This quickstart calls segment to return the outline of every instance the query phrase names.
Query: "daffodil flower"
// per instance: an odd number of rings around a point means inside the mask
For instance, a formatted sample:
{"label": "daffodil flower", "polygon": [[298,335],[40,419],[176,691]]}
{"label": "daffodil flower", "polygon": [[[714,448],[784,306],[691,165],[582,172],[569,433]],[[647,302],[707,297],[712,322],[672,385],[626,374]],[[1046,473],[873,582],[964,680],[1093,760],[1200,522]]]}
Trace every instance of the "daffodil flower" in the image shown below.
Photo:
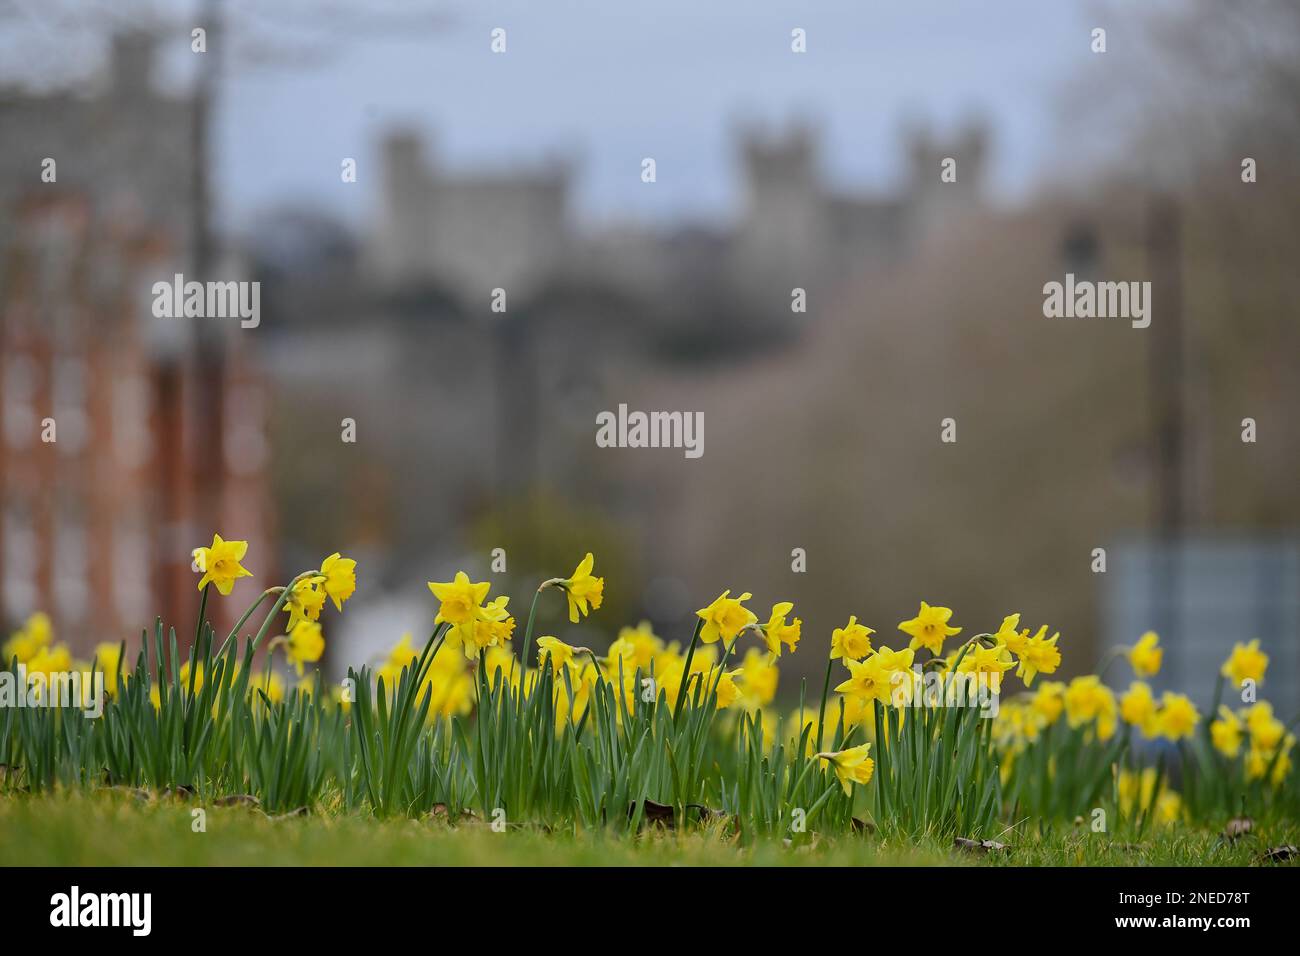
{"label": "daffodil flower", "polygon": [[240,563],[246,554],[248,546],[247,541],[224,541],[219,534],[214,534],[212,546],[196,548],[192,552],[194,570],[203,574],[198,583],[198,590],[202,590],[211,582],[224,597],[231,593],[235,580],[242,577],[251,576],[251,572],[244,568]]}
{"label": "daffodil flower", "polygon": [[314,621],[304,619],[299,621],[289,633],[285,644],[287,660],[294,666],[299,676],[303,675],[305,663],[314,663],[319,661],[323,653],[325,645],[320,625]]}
{"label": "daffodil flower", "polygon": [[604,578],[593,576],[594,556],[589,551],[579,564],[570,578],[557,580],[557,585],[565,590],[568,604],[570,623],[576,623],[593,610],[599,609],[603,600]]}
{"label": "daffodil flower", "polygon": [[830,660],[845,659],[860,661],[872,651],[870,637],[874,630],[858,623],[856,617],[851,615],[843,628],[835,628],[832,632]]}
{"label": "daffodil flower", "polygon": [[842,751],[817,753],[815,758],[829,761],[846,795],[851,795],[853,784],[865,785],[870,782],[874,772],[874,762],[868,755],[871,744],[868,743]]}
{"label": "daffodil flower", "polygon": [[323,579],[317,576],[301,578],[291,587],[286,597],[284,609],[289,615],[289,621],[285,630],[291,632],[300,621],[318,621],[322,611],[326,595],[319,585]]}
{"label": "daffodil flower", "polygon": [[322,578],[321,585],[325,593],[333,602],[337,610],[341,611],[343,603],[356,591],[356,563],[355,559],[345,558],[335,551],[319,565]]}
{"label": "daffodil flower", "polygon": [[1134,672],[1138,677],[1147,678],[1155,676],[1159,671],[1162,663],[1163,651],[1158,645],[1159,638],[1155,631],[1148,631],[1142,635],[1134,646],[1126,651],[1126,655]]}
{"label": "daffodil flower", "polygon": [[720,638],[727,642],[734,640],[744,629],[756,623],[757,617],[753,612],[743,606],[743,602],[749,600],[752,596],[749,592],[745,592],[738,598],[731,598],[729,589],[724,592],[708,606],[697,611],[697,616],[703,620],[703,626],[700,631],[700,640],[707,644],[716,643]]}
{"label": "daffodil flower", "polygon": [[1246,644],[1237,643],[1221,669],[1222,676],[1230,680],[1235,687],[1241,688],[1246,680],[1252,680],[1257,684],[1263,681],[1270,658],[1259,649],[1260,641],[1255,639]]}
{"label": "daffodil flower", "polygon": [[786,619],[793,612],[793,602],[780,602],[773,605],[768,622],[759,627],[767,646],[770,659],[775,660],[781,656],[783,644],[793,653],[796,649],[801,636],[801,620],[797,617],[789,624]]}
{"label": "daffodil flower", "polygon": [[1120,697],[1120,717],[1125,723],[1138,728],[1147,737],[1155,737],[1158,732],[1158,706],[1149,685],[1141,681],[1134,681],[1127,692]]}
{"label": "daffodil flower", "polygon": [[914,650],[925,648],[937,656],[942,653],[942,647],[946,637],[960,633],[961,629],[947,625],[953,613],[949,608],[928,605],[923,601],[917,616],[899,624],[899,629],[911,637],[910,648]]}

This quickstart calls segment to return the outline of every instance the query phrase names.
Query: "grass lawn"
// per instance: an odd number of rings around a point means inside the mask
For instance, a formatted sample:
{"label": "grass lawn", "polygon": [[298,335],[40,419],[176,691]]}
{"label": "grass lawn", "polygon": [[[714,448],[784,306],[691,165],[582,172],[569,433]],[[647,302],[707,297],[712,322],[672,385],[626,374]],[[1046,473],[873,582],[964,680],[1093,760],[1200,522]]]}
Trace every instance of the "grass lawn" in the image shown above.
{"label": "grass lawn", "polygon": [[113,791],[90,795],[12,796],[0,797],[0,864],[50,866],[181,865],[388,865],[411,866],[460,865],[665,865],[842,865],[1221,866],[1277,865],[1260,860],[1267,847],[1300,842],[1300,827],[1290,823],[1264,826],[1231,844],[1216,833],[1171,827],[1133,844],[1080,828],[1039,838],[1004,836],[1009,849],[986,854],[953,849],[947,840],[885,841],[869,834],[811,841],[795,848],[775,841],[746,846],[718,832],[675,833],[654,828],[636,840],[602,836],[517,829],[499,833],[475,819],[453,828],[441,819],[379,821],[362,815],[320,815],[271,819],[255,808],[207,808],[205,833],[192,831],[194,804],[168,798],[145,801],[129,793]]}

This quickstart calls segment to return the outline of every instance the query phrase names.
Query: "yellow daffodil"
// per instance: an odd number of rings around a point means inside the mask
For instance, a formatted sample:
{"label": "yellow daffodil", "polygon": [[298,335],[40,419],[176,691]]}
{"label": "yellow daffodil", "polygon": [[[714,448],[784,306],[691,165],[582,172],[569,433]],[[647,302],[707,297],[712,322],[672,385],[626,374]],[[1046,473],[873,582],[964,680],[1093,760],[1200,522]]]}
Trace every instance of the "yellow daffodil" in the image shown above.
{"label": "yellow daffodil", "polygon": [[832,632],[830,659],[847,659],[860,661],[872,651],[870,637],[874,630],[858,623],[855,615],[850,615],[847,624],[842,628],[835,628]]}
{"label": "yellow daffodil", "polygon": [[299,694],[309,698],[313,697],[319,692],[320,688],[319,672],[306,675],[298,679],[296,683],[295,688]]}
{"label": "yellow daffodil", "polygon": [[1142,635],[1134,646],[1124,653],[1137,677],[1146,678],[1154,676],[1159,672],[1162,663],[1163,651],[1158,645],[1159,639],[1155,631],[1147,631]]}
{"label": "yellow daffodil", "polygon": [[1221,669],[1221,675],[1231,681],[1235,687],[1241,688],[1246,680],[1252,680],[1257,684],[1263,681],[1269,661],[1269,657],[1259,649],[1260,640],[1254,639],[1247,644],[1237,643]]}
{"label": "yellow daffodil", "polygon": [[1073,727],[1078,727],[1094,721],[1099,739],[1108,739],[1113,733],[1116,725],[1117,707],[1113,692],[1101,682],[1097,675],[1085,675],[1072,680],[1065,691],[1064,704],[1068,723]]}
{"label": "yellow daffodil", "polygon": [[1001,749],[1012,752],[1022,750],[1026,744],[1038,739],[1046,722],[1041,713],[1034,707],[1032,702],[1021,702],[1012,700],[1002,703],[994,720],[994,735]]}
{"label": "yellow daffodil", "polygon": [[576,648],[552,636],[542,636],[537,639],[538,655],[538,662],[540,666],[549,655],[552,670],[557,674],[573,660]]}
{"label": "yellow daffodil", "polygon": [[953,613],[949,608],[931,606],[922,601],[917,617],[899,624],[899,629],[911,637],[910,648],[914,650],[924,648],[937,656],[942,653],[942,647],[946,638],[960,633],[961,628],[950,627],[948,623]]}
{"label": "yellow daffodil", "polygon": [[793,602],[780,602],[773,605],[769,621],[760,628],[768,648],[769,655],[774,660],[781,656],[783,645],[787,646],[793,654],[801,637],[801,619],[795,617],[792,623],[787,623],[786,619],[793,610]]}
{"label": "yellow daffodil", "polygon": [[[178,679],[180,688],[185,692],[189,692],[191,680],[191,664],[187,661],[182,663],[178,670]],[[195,695],[203,688],[205,677],[204,668],[202,662],[198,662],[193,668],[193,688]]]}
{"label": "yellow daffodil", "polygon": [[251,576],[251,572],[244,568],[241,563],[247,551],[248,545],[247,541],[224,541],[219,534],[214,534],[211,546],[196,548],[192,553],[194,570],[203,574],[197,585],[200,591],[209,583],[215,585],[220,594],[227,596],[231,593],[235,581],[239,578]]}
{"label": "yellow daffodil", "polygon": [[579,661],[575,659],[564,666],[562,673],[555,682],[554,697],[556,724],[556,732],[561,731],[571,720],[575,722],[580,721],[589,704],[591,693],[599,676],[597,670],[589,660]]}
{"label": "yellow daffodil", "polygon": [[48,646],[43,646],[25,663],[28,674],[43,674],[49,676],[58,673],[66,673],[72,669],[72,658],[70,650],[66,644],[55,644]]}
{"label": "yellow daffodil", "polygon": [[1134,816],[1150,807],[1157,792],[1157,770],[1153,767],[1148,767],[1137,773],[1124,769],[1119,773],[1117,784],[1118,798],[1121,811],[1125,816]]}
{"label": "yellow daffodil", "polygon": [[591,611],[599,609],[603,599],[604,578],[592,576],[594,561],[592,553],[588,552],[575,570],[571,577],[558,583],[565,590],[568,603],[569,617],[571,623],[576,623]]}
{"label": "yellow daffodil", "polygon": [[1164,826],[1172,825],[1180,821],[1185,816],[1182,800],[1180,794],[1171,790],[1163,790],[1158,797],[1154,814],[1156,822]]}
{"label": "yellow daffodil", "polygon": [[413,639],[410,632],[404,632],[398,642],[388,653],[385,666],[397,672],[418,658],[420,653],[413,645]]}
{"label": "yellow daffodil", "polygon": [[1061,655],[1057,645],[1059,632],[1052,635],[1050,639],[1046,637],[1047,628],[1044,624],[1032,638],[1027,629],[1020,634],[1013,645],[1006,645],[1008,650],[1015,654],[1018,659],[1016,674],[1029,687],[1038,674],[1053,674],[1061,664]]}
{"label": "yellow daffodil", "polygon": [[704,646],[698,649],[692,659],[690,674],[684,674],[685,658],[677,652],[676,645],[672,645],[655,663],[659,690],[665,694],[669,708],[675,708],[680,691],[685,690],[688,700],[693,700],[696,692],[692,682],[695,677],[703,677],[712,669],[715,658],[714,649],[708,646]]}
{"label": "yellow daffodil", "polygon": [[[97,670],[103,673],[105,689],[110,696],[116,696],[119,682],[119,672],[127,669],[121,666],[122,648],[121,643],[102,642],[96,645],[94,652]],[[121,676],[125,678],[127,676],[124,672]]]}
{"label": "yellow daffodil", "polygon": [[779,673],[770,656],[764,654],[756,648],[749,648],[743,660],[741,670],[743,690],[746,705],[754,710],[771,703],[775,696],[778,683]]}
{"label": "yellow daffodil", "polygon": [[1167,691],[1162,696],[1160,709],[1157,716],[1159,734],[1172,741],[1191,736],[1194,732],[1199,718],[1198,710],[1187,696]]}
{"label": "yellow daffodil", "polygon": [[1150,686],[1143,681],[1134,681],[1127,692],[1120,696],[1120,717],[1128,724],[1137,728],[1147,737],[1154,737],[1158,732],[1158,707]]}
{"label": "yellow daffodil", "polygon": [[285,629],[290,633],[301,620],[317,621],[323,609],[326,594],[320,587],[320,576],[300,579],[289,592],[284,609],[289,615],[289,621]]}
{"label": "yellow daffodil", "polygon": [[396,686],[401,673],[404,668],[414,662],[419,656],[419,652],[414,648],[412,635],[407,631],[401,637],[397,644],[392,647],[385,658],[375,670],[376,678],[382,678],[386,692],[393,690]]}
{"label": "yellow daffodil", "polygon": [[1058,719],[1064,708],[1066,686],[1063,682],[1055,681],[1046,681],[1041,684],[1032,701],[1031,707],[1041,716],[1045,724],[1050,725]]}
{"label": "yellow daffodil", "polygon": [[1016,613],[1005,616],[997,632],[993,635],[995,642],[1001,643],[1007,646],[1008,650],[1015,654],[1019,655],[1021,649],[1028,640],[1028,629],[1019,630],[1020,613]]}
{"label": "yellow daffodil", "polygon": [[1015,665],[1005,645],[999,644],[992,647],[987,647],[977,641],[961,658],[957,665],[957,672],[979,675],[986,675],[983,679],[987,681],[990,688],[995,692],[1000,690],[1000,684],[1003,673]]}
{"label": "yellow daffodil", "polygon": [[285,699],[285,682],[279,674],[272,670],[252,676],[250,680],[250,687],[254,690],[253,702],[261,702],[261,697],[255,693],[259,690],[266,695],[272,705],[280,703]]}
{"label": "yellow daffodil", "polygon": [[435,624],[448,623],[457,627],[471,623],[491,587],[490,582],[472,583],[464,571],[458,571],[453,581],[446,583],[427,582],[429,589],[441,603],[435,619]]}
{"label": "yellow daffodil", "polygon": [[473,705],[474,683],[469,673],[466,657],[460,654],[439,653],[431,659],[428,670],[418,692],[422,695],[427,692],[430,696],[430,718],[447,718],[468,713]]}
{"label": "yellow daffodil", "polygon": [[716,698],[716,705],[718,709],[724,709],[733,705],[741,696],[741,690],[734,679],[742,674],[742,669],[738,668],[730,671],[725,670],[717,675]]}
{"label": "yellow daffodil", "polygon": [[333,602],[337,610],[341,611],[343,603],[356,591],[356,563],[355,559],[345,558],[336,551],[321,563],[320,570],[322,577],[321,585],[325,593]]}
{"label": "yellow daffodil", "polygon": [[652,661],[663,649],[663,641],[654,634],[651,624],[647,621],[643,621],[636,627],[623,627],[609,649],[607,656],[607,667],[616,672],[620,660],[633,672],[638,668],[648,673]]}
{"label": "yellow daffodil", "polygon": [[897,651],[883,647],[870,654],[860,662],[845,658],[844,662],[850,671],[851,677],[837,686],[835,691],[867,700],[878,700],[883,704],[889,705],[894,703],[895,689],[906,699],[910,699],[911,682],[908,678],[914,658],[914,651],[910,648]]}
{"label": "yellow daffodil", "polygon": [[749,600],[752,596],[749,592],[745,592],[738,598],[731,598],[729,589],[724,592],[708,606],[695,612],[704,622],[699,638],[706,644],[716,643],[720,638],[727,642],[734,640],[744,629],[756,623],[756,615],[743,606],[743,602]]}
{"label": "yellow daffodil", "polygon": [[516,623],[505,607],[509,600],[508,596],[499,596],[478,609],[472,621],[467,624],[459,626],[456,631],[461,637],[461,645],[467,659],[475,659],[480,651],[503,644],[511,639]]}
{"label": "yellow daffodil", "polygon": [[503,642],[488,649],[485,654],[485,673],[490,687],[497,680],[499,675],[503,684],[518,689],[521,675],[521,668],[515,655],[507,642]]}
{"label": "yellow daffodil", "polygon": [[1267,751],[1275,749],[1285,733],[1285,725],[1275,717],[1272,705],[1266,701],[1260,701],[1244,711],[1245,723],[1250,735],[1252,748]]}
{"label": "yellow daffodil", "polygon": [[25,663],[32,659],[40,650],[49,646],[53,639],[53,628],[49,617],[43,612],[36,612],[29,617],[21,629],[13,634],[0,651],[0,668],[7,667],[13,659],[17,658],[18,663]]}
{"label": "yellow daffodil", "polygon": [[1244,761],[1246,780],[1263,779],[1267,774],[1273,786],[1280,786],[1289,774],[1292,768],[1290,753],[1295,744],[1296,738],[1291,734],[1286,734],[1275,747],[1268,748],[1257,746],[1253,741]]}
{"label": "yellow daffodil", "polygon": [[305,663],[317,663],[322,656],[325,644],[320,625],[314,621],[304,619],[298,621],[287,635],[286,648],[286,658],[293,665],[300,677],[303,673]]}
{"label": "yellow daffodil", "polygon": [[1245,726],[1242,720],[1227,707],[1220,705],[1218,718],[1211,723],[1210,728],[1211,740],[1214,747],[1227,758],[1232,759],[1238,757],[1242,746]]}
{"label": "yellow daffodil", "polygon": [[874,762],[869,756],[870,742],[850,749],[834,752],[817,753],[817,758],[829,761],[846,795],[851,795],[852,784],[866,785],[871,780],[874,770]]}

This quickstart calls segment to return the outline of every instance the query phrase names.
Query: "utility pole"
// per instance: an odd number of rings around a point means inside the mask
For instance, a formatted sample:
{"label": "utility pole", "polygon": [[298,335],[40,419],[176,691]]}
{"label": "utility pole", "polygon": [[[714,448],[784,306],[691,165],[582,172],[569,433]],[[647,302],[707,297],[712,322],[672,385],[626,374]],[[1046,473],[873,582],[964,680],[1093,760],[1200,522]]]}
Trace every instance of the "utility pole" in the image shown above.
{"label": "utility pole", "polygon": [[[193,617],[196,592],[191,599],[180,598],[194,590],[184,584],[190,573],[188,549],[208,542],[202,539],[218,527],[224,489],[224,454],[225,344],[218,323],[195,322],[192,390],[185,387],[187,364],[183,356],[172,360],[159,370],[159,401],[164,432],[172,446],[163,450],[162,510],[164,531],[161,543],[165,604],[163,621],[170,626]],[[223,43],[220,0],[204,0],[199,21],[206,33],[206,51],[200,56],[191,105],[190,152],[191,165],[188,270],[193,281],[207,282],[218,259],[217,243],[212,224],[212,125],[216,114]],[[178,639],[185,645],[190,629],[177,626]],[[179,462],[189,462],[188,474]]]}
{"label": "utility pole", "polygon": [[1151,552],[1156,557],[1152,572],[1152,603],[1159,632],[1175,641],[1182,639],[1180,604],[1182,584],[1182,554],[1185,525],[1185,469],[1184,346],[1182,288],[1181,213],[1177,199],[1166,195],[1156,195],[1149,202],[1147,213],[1147,247],[1152,289],[1149,305],[1152,317],[1149,346],[1149,394],[1154,462],[1153,498],[1151,520],[1154,533]]}

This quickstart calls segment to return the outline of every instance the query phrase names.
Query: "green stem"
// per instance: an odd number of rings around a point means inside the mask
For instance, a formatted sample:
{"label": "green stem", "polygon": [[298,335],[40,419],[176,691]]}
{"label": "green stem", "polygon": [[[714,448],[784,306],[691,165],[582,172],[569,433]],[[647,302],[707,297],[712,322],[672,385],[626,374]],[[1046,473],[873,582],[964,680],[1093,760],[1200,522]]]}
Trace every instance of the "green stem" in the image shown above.
{"label": "green stem", "polygon": [[194,641],[196,648],[202,633],[202,629],[205,617],[209,591],[211,584],[210,582],[204,585],[201,596]]}
{"label": "green stem", "polygon": [[686,658],[682,677],[679,684],[677,701],[673,711],[674,722],[680,713],[684,702],[689,681],[691,666],[704,621],[701,617],[696,623]]}
{"label": "green stem", "polygon": [[557,579],[552,579],[542,583],[535,593],[531,606],[527,622],[523,645],[520,651],[521,682],[520,687],[524,687],[523,681],[526,676],[532,645],[532,638],[538,601],[542,592],[548,587],[553,586]]}
{"label": "green stem", "polygon": [[833,659],[828,658],[827,668],[824,683],[819,712],[816,742],[816,751],[821,752],[823,743],[824,721],[827,702],[833,665]]}
{"label": "green stem", "polygon": [[1109,651],[1099,662],[1096,672],[1100,680],[1104,678],[1107,670],[1118,660],[1124,657],[1130,648],[1122,646],[1117,646]]}
{"label": "green stem", "polygon": [[268,631],[275,616],[283,607],[297,583],[304,578],[319,575],[318,571],[313,570],[301,573],[289,582],[279,595],[276,602],[264,620],[252,643],[253,648],[255,652]]}
{"label": "green stem", "polygon": [[231,630],[217,655],[218,658],[223,654],[231,641],[237,638],[238,632],[264,600],[272,594],[277,592],[278,588],[271,588],[262,592],[259,596],[246,610]]}

